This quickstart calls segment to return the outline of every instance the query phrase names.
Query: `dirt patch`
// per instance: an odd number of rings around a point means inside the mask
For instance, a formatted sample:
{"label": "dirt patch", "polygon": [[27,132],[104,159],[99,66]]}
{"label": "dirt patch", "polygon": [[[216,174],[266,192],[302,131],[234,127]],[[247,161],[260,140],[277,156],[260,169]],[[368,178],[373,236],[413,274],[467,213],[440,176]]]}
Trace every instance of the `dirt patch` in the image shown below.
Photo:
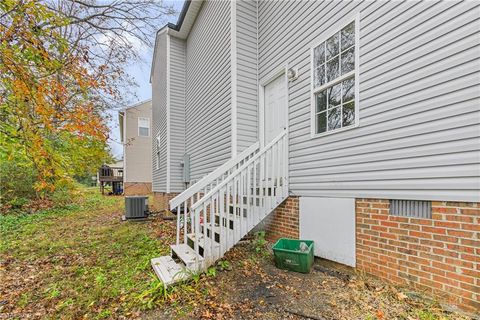
{"label": "dirt patch", "polygon": [[[317,258],[310,274],[302,274],[276,269],[270,247],[257,253],[253,242],[245,242],[238,245],[228,252],[224,259],[230,263],[231,271],[218,271],[215,277],[204,277],[197,289],[209,293],[196,302],[180,299],[192,306],[190,312],[176,313],[174,306],[168,313],[170,318],[191,319],[318,319],[324,320],[335,319],[418,319],[422,320],[437,319],[471,319],[468,316],[444,310],[438,303],[419,294],[415,298],[409,297],[407,288],[396,287],[374,278],[356,272],[351,268]],[[156,312],[146,317],[153,319]]]}

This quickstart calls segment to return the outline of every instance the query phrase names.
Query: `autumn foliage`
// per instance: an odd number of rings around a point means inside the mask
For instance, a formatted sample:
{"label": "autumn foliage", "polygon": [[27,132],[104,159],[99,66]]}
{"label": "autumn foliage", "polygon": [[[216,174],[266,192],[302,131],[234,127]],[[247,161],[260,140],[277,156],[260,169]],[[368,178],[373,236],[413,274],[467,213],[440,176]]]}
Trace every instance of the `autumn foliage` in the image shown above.
{"label": "autumn foliage", "polygon": [[[35,177],[33,186],[38,196],[45,197],[59,186],[71,184],[74,176],[90,172],[108,156],[107,142],[108,130],[103,114],[104,108],[93,93],[110,92],[108,75],[100,70],[91,70],[88,66],[88,56],[81,47],[72,48],[72,44],[64,39],[64,32],[69,23],[67,19],[35,0],[0,0],[0,161],[33,170]],[[2,180],[9,179],[7,172],[2,172]],[[4,188],[1,193],[9,193]]]}

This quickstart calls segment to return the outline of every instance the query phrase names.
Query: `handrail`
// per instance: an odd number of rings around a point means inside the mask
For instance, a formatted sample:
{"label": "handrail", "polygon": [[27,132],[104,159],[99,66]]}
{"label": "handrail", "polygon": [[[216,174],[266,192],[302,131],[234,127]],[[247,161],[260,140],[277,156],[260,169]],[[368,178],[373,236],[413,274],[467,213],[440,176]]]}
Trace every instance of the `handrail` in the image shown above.
{"label": "handrail", "polygon": [[203,204],[204,201],[209,199],[225,186],[226,184],[231,182],[232,178],[236,176],[242,172],[246,168],[251,165],[251,163],[255,161],[267,150],[271,148],[286,135],[287,131],[286,129],[276,137],[256,154],[246,162],[239,168],[238,168],[233,172],[230,175],[217,185],[199,200],[192,205],[190,210],[193,211]]}
{"label": "handrail", "polygon": [[206,187],[221,176],[227,171],[231,169],[235,165],[259,148],[259,143],[258,141],[240,153],[234,158],[232,158],[203,178],[185,190],[173,199],[169,201],[170,208],[175,208],[185,202],[195,194],[202,191]]}

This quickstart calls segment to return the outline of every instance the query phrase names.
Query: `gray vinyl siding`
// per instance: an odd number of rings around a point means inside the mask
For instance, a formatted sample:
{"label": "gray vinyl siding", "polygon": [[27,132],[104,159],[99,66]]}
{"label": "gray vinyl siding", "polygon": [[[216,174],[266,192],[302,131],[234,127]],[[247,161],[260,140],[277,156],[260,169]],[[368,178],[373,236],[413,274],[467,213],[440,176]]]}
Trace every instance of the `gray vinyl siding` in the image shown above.
{"label": "gray vinyl siding", "polygon": [[[299,78],[289,84],[289,159],[290,193],[302,196],[350,197],[428,200],[480,201],[480,109],[479,70],[479,2],[439,2],[388,2],[312,1],[308,2],[260,1],[259,6],[259,76],[261,80],[278,67],[286,65],[299,68]],[[342,27],[338,22],[345,18],[354,16],[360,12],[360,67],[359,71],[360,91],[360,124],[358,128],[314,138],[310,137],[310,48],[317,41]]]}
{"label": "gray vinyl siding", "polygon": [[[158,35],[155,59],[155,69],[153,73],[152,84],[152,165],[152,191],[157,192],[166,192],[167,160],[167,146],[166,142],[167,136],[167,121],[166,117],[167,95],[166,76],[167,62],[166,33]],[[157,168],[157,136],[160,136],[160,162]]]}
{"label": "gray vinyl siding", "polygon": [[231,154],[231,94],[230,87],[231,83],[230,60],[230,3],[225,1],[208,1],[203,3],[186,43],[186,105],[185,109],[186,123],[185,131],[186,135],[186,151],[191,157],[191,179],[198,179],[212,171],[230,158]]}
{"label": "gray vinyl siding", "polygon": [[174,37],[170,37],[170,89],[170,178],[170,192],[182,192],[186,187],[182,181],[182,170],[181,163],[185,150],[185,52],[185,41]]}
{"label": "gray vinyl siding", "polygon": [[256,1],[250,0],[241,0],[236,2],[237,27],[237,128],[237,151],[240,152],[247,148],[258,140],[258,119],[257,108],[258,110],[257,90],[258,86],[257,81],[257,5]]}

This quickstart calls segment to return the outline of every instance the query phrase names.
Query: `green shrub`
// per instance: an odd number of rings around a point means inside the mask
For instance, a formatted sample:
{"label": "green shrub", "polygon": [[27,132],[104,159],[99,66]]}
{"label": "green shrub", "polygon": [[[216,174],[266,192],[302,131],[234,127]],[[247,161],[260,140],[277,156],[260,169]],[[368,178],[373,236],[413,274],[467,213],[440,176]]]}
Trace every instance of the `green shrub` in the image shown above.
{"label": "green shrub", "polygon": [[15,208],[21,207],[29,202],[27,201],[36,197],[36,193],[33,187],[36,180],[36,171],[27,163],[18,159],[14,159],[7,161],[0,161],[0,205],[9,205]]}

